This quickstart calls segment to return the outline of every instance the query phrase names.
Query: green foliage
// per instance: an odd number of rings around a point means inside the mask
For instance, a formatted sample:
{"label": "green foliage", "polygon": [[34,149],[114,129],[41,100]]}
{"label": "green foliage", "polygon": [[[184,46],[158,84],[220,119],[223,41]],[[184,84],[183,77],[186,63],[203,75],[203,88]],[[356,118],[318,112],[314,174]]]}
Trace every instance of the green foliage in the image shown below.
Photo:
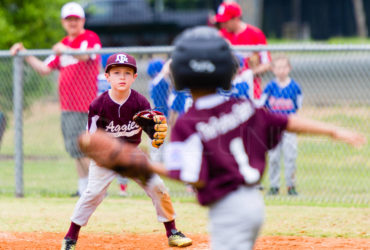
{"label": "green foliage", "polygon": [[31,1],[15,0],[2,0],[0,3],[0,29],[2,32],[0,39],[0,49],[9,49],[14,42],[22,41],[27,48],[49,48],[63,37],[64,32],[60,22],[60,10],[63,4],[69,1],[64,0],[56,0],[52,1],[46,0],[35,0]]}

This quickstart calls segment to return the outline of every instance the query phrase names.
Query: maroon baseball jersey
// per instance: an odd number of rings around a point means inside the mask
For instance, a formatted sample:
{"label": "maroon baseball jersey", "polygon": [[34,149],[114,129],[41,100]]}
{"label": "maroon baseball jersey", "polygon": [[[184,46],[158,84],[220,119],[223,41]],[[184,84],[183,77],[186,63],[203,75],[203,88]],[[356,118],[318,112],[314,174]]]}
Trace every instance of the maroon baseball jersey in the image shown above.
{"label": "maroon baseball jersey", "polygon": [[231,99],[227,101],[219,95],[211,95],[198,99],[186,114],[179,118],[171,132],[171,143],[166,147],[165,163],[171,177],[187,182],[202,182],[206,185],[198,191],[198,199],[201,205],[207,205],[214,202],[235,190],[241,185],[254,185],[259,182],[265,168],[266,152],[279,142],[281,134],[287,125],[287,116],[270,113],[265,109],[256,109],[249,100]]}
{"label": "maroon baseball jersey", "polygon": [[122,104],[117,103],[111,99],[108,90],[95,99],[90,105],[88,119],[88,131],[91,133],[95,132],[97,128],[101,128],[113,136],[137,145],[141,142],[142,129],[132,119],[137,112],[150,108],[150,104],[145,97],[131,88],[131,92],[127,100]]}

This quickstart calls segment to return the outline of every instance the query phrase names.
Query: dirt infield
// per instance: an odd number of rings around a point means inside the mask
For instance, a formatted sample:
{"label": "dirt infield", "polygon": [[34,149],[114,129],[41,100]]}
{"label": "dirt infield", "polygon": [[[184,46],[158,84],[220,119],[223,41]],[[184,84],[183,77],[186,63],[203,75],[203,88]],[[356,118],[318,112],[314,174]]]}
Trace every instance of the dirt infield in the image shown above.
{"label": "dirt infield", "polygon": [[[77,245],[77,249],[114,249],[137,250],[160,249],[177,249],[168,247],[166,237],[162,234],[157,233],[149,234],[141,234],[123,233],[118,235],[106,234],[86,234],[82,233]],[[300,237],[288,236],[264,236],[259,238],[255,249],[369,249],[370,239],[325,238]],[[0,249],[10,249],[14,250],[33,249],[60,249],[61,240],[64,234],[60,233],[35,232],[31,233],[20,233],[0,232]],[[185,249],[209,249],[209,239],[207,235],[189,235],[194,241],[192,246]]]}

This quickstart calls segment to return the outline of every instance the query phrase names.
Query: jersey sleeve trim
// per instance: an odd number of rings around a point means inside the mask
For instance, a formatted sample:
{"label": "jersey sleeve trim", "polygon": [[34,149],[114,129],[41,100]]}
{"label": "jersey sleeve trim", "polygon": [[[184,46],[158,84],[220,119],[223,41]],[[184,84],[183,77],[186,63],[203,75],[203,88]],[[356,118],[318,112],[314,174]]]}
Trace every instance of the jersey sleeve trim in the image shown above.
{"label": "jersey sleeve trim", "polygon": [[179,180],[190,183],[194,183],[198,181],[201,168],[203,151],[203,146],[199,135],[195,133],[183,142],[173,142],[169,144],[166,148],[165,159],[165,163],[167,170],[172,171],[180,171]]}

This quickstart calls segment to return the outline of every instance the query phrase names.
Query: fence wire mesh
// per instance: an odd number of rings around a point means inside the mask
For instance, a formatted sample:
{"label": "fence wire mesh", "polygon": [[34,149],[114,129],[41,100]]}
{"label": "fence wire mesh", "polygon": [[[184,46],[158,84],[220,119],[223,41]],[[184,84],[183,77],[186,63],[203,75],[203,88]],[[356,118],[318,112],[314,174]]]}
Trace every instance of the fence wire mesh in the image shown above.
{"label": "fence wire mesh", "polygon": [[[307,117],[351,128],[365,134],[369,141],[370,127],[370,48],[356,49],[347,48],[326,50],[312,45],[309,49],[281,50],[277,47],[270,52],[272,56],[283,53],[289,57],[292,67],[291,76],[301,87],[303,95],[303,105],[298,113]],[[23,116],[23,129],[22,138],[24,154],[24,195],[57,196],[68,196],[77,189],[77,177],[74,160],[65,151],[61,127],[61,114],[58,89],[58,70],[47,76],[41,76],[24,61],[23,80],[23,98]],[[284,167],[282,163],[280,187],[280,194],[275,196],[266,195],[270,186],[267,170],[262,182],[263,191],[267,200],[275,200],[289,202],[363,204],[368,204],[370,200],[370,160],[369,162],[370,146],[366,145],[363,149],[357,150],[321,137],[299,136],[298,137],[298,150],[296,178],[296,185],[299,196],[287,196],[284,177]],[[14,164],[15,146],[14,109],[13,58],[4,52],[0,57],[0,75],[2,80],[0,86],[0,194],[13,196],[15,188]],[[138,77],[132,87],[150,100],[152,106],[156,106],[151,97],[150,86],[151,79],[148,68],[153,59],[167,60],[172,47],[159,50],[154,47],[147,47],[145,51],[132,49],[128,50],[137,59]],[[172,196],[182,198],[194,197],[185,185],[169,180],[165,180]],[[93,84],[97,89],[97,94],[109,88],[104,79],[103,69],[100,65],[100,73]],[[130,180],[128,190],[129,196],[145,196],[145,192]],[[97,53],[102,55],[103,63],[107,55],[121,50],[119,48],[103,49]],[[262,74],[262,89],[273,77],[272,72]],[[115,183],[109,188],[109,195],[119,195],[119,185]],[[45,60],[52,52],[33,51],[40,59]],[[150,141],[143,135],[142,149],[150,152]],[[168,86],[164,86],[161,93],[168,93]],[[241,53],[246,53],[246,49],[241,49]],[[81,76],[87,72],[79,72]]]}

